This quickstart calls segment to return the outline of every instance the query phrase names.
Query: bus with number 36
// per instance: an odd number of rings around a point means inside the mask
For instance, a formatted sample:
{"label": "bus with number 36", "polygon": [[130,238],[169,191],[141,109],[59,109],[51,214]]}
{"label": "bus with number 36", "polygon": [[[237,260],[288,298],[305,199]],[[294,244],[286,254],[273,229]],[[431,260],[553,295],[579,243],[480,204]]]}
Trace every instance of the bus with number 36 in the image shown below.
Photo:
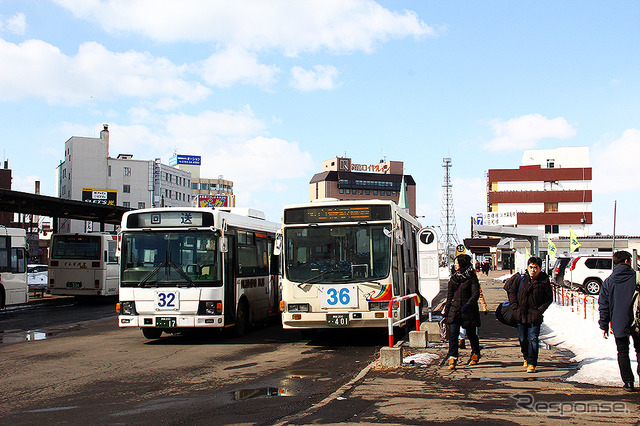
{"label": "bus with number 36", "polygon": [[[392,297],[417,293],[417,270],[416,235],[420,228],[418,221],[391,201],[375,200],[341,201],[333,200],[322,200],[285,207],[283,215],[281,254],[283,265],[281,310],[283,327],[289,329],[309,329],[343,327],[386,327],[388,319],[388,305]],[[411,302],[403,302],[394,306],[392,315],[396,320],[414,312]]]}
{"label": "bus with number 36", "polygon": [[125,213],[122,220],[120,239],[120,288],[117,309],[119,327],[141,327],[144,337],[151,339],[159,338],[163,333],[177,333],[197,328],[222,329],[232,327],[237,335],[243,335],[253,323],[279,314],[279,260],[273,256],[274,243],[279,224],[266,221],[262,212],[251,209],[215,209],[180,207],[168,207],[135,210]]}

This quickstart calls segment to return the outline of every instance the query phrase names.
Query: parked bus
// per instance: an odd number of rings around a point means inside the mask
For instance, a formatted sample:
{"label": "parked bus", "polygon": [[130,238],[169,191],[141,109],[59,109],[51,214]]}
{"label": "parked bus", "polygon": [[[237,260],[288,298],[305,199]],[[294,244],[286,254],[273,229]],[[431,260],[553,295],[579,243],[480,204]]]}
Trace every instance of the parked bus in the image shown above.
{"label": "parked bus", "polygon": [[10,305],[21,304],[28,302],[27,266],[27,253],[26,230],[17,228],[7,228],[0,225],[0,309]]}
{"label": "parked bus", "polygon": [[121,268],[119,313],[118,322],[120,327],[140,327],[145,338],[158,339],[162,333],[176,333],[187,329],[235,327],[236,334],[241,335],[247,331],[250,324],[278,314],[280,296],[278,271],[279,261],[272,256],[275,236],[280,224],[265,221],[263,213],[252,209],[217,209],[171,207],[129,211],[123,216],[120,239],[120,258]]}
{"label": "parked bus", "polygon": [[49,281],[48,290],[53,295],[89,296],[93,297],[114,296],[118,294],[118,266],[116,254],[117,244],[117,236],[105,233],[76,233],[72,234],[53,234],[51,240],[48,275]]}
{"label": "parked bus", "polygon": [[[392,297],[416,293],[417,271],[416,236],[420,226],[418,221],[391,201],[373,200],[352,201],[323,201],[286,206],[283,216],[283,235],[282,320],[283,328],[309,329],[339,327],[387,327],[388,305]],[[397,320],[413,313],[414,309],[411,300],[394,306],[392,317]]]}

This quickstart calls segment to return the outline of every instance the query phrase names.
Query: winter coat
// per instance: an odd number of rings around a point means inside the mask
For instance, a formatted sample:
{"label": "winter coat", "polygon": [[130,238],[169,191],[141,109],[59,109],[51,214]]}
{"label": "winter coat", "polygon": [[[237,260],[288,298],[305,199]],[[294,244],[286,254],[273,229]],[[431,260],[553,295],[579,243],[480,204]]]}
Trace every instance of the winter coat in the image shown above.
{"label": "winter coat", "polygon": [[[480,293],[480,285],[476,274],[471,266],[464,271],[457,271],[451,275],[448,285],[447,299],[445,305],[445,322],[448,324],[460,324],[464,328],[478,327],[481,325],[478,305],[478,301]],[[463,312],[461,310],[466,305]]]}
{"label": "winter coat", "polygon": [[537,325],[542,324],[543,320],[543,314],[553,301],[553,291],[548,276],[545,272],[540,272],[536,279],[532,279],[527,271],[521,285],[521,274],[517,273],[506,281],[504,288],[507,292],[509,301],[513,311],[514,319],[519,323]]}
{"label": "winter coat", "polygon": [[632,322],[632,315],[631,304],[636,282],[636,275],[629,265],[625,264],[620,264],[615,266],[610,276],[604,280],[598,300],[600,313],[599,324],[600,329],[608,331],[610,322],[614,337],[624,337],[630,335],[622,331]]}

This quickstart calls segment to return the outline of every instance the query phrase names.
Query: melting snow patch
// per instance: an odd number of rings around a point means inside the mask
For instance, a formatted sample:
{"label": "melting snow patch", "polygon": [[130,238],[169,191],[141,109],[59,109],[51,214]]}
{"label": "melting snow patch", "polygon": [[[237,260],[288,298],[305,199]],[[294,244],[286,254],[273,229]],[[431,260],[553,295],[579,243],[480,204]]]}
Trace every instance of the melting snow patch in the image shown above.
{"label": "melting snow patch", "polygon": [[430,365],[440,358],[439,355],[435,354],[425,353],[421,353],[423,354],[419,354],[408,356],[403,359],[403,365],[415,366],[420,367],[425,367]]}

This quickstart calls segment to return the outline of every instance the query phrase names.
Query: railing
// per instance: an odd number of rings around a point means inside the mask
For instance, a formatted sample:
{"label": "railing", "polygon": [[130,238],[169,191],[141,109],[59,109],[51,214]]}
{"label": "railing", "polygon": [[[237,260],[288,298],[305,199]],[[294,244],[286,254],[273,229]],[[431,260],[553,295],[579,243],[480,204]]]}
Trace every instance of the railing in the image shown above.
{"label": "railing", "polygon": [[[400,324],[405,321],[415,316],[416,326],[416,330],[420,331],[420,323],[419,300],[419,296],[414,293],[408,295],[402,296],[398,296],[393,298],[389,301],[388,310],[388,319],[389,341],[389,347],[393,349],[394,342],[394,338],[393,327]],[[414,299],[414,303],[415,309],[414,314],[410,315],[395,322],[393,322],[392,314],[392,310],[393,304],[405,300],[412,298]]]}
{"label": "railing", "polygon": [[561,306],[571,307],[572,311],[586,319],[590,318],[594,323],[598,321],[599,315],[599,307],[597,299],[597,296],[587,295],[579,291],[569,289],[555,284],[554,289],[554,302]]}

